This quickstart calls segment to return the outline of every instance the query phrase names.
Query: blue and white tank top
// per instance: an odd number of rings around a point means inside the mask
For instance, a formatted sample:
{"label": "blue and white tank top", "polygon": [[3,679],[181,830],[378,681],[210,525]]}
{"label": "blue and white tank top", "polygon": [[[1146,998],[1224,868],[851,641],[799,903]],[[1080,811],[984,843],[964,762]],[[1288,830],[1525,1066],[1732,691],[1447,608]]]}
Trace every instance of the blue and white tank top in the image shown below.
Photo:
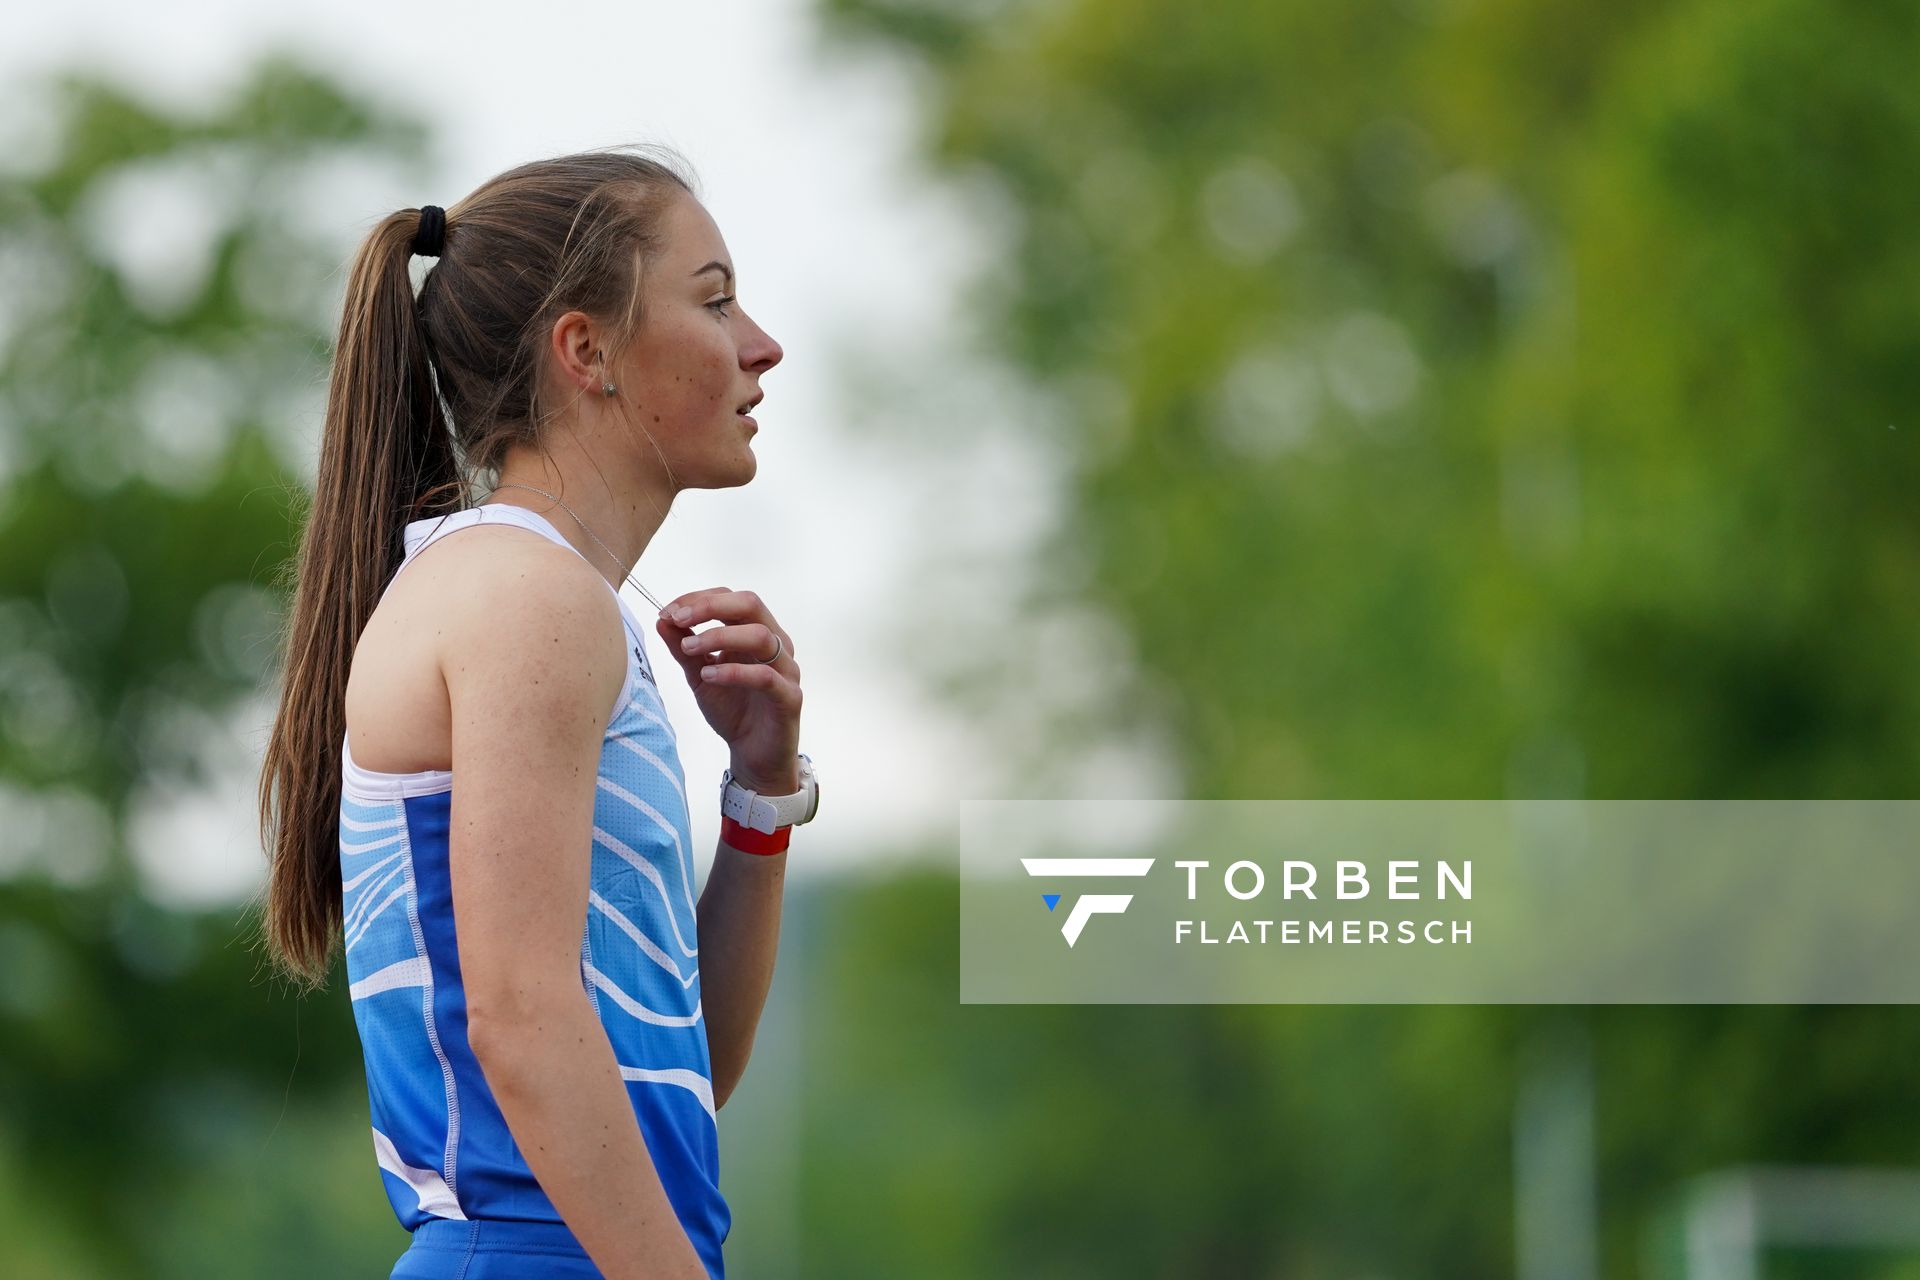
{"label": "blue and white tank top", "polygon": [[[452,770],[397,774],[361,769],[342,739],[343,786],[339,825],[346,969],[366,1067],[374,1150],[391,1207],[409,1231],[431,1218],[564,1221],[535,1178],[507,1127],[470,1048],[448,868]],[[605,731],[595,798],[587,921],[580,949],[580,978],[611,1043],[645,1140],[672,1207],[714,1280],[723,1278],[722,1249],[732,1217],[718,1186],[718,1143],[708,1040],[702,1013],[689,811],[675,736],[645,655],[644,632],[622,599],[629,654],[626,679]],[[491,504],[408,523],[400,572],[437,539],[479,523],[513,523],[573,548],[550,522],[525,507]]]}

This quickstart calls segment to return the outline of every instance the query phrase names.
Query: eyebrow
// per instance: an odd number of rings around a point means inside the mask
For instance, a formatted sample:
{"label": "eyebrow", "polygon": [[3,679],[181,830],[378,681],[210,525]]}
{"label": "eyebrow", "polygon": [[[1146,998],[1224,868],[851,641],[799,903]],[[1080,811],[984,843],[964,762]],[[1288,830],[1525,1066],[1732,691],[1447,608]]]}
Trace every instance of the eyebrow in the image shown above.
{"label": "eyebrow", "polygon": [[696,277],[709,271],[718,270],[722,272],[729,286],[733,284],[734,276],[732,268],[722,261],[714,260],[702,266],[692,274]]}

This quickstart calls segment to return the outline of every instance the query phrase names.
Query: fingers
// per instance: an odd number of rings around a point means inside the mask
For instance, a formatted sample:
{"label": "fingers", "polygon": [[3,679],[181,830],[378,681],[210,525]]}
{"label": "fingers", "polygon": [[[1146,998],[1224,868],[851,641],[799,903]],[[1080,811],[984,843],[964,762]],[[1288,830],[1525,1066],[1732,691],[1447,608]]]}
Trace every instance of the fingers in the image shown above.
{"label": "fingers", "polygon": [[[697,634],[664,619],[656,620],[656,630],[693,689],[707,683],[734,684],[744,688],[763,687],[758,677],[737,678],[740,669],[774,672],[795,688],[791,706],[798,707],[797,687],[802,673],[791,653],[791,640],[760,623],[718,627]],[[771,662],[759,661],[775,651],[775,635],[780,636],[779,656]],[[720,675],[709,677],[704,673],[719,669]]]}
{"label": "fingers", "polygon": [[683,649],[682,641],[692,634],[685,628],[679,627],[663,618],[656,621],[656,630],[666,645],[670,655],[680,667],[690,687],[697,690],[702,682],[700,675],[701,668],[719,659],[714,655],[698,652],[690,653]]}
{"label": "fingers", "polygon": [[688,655],[720,653],[729,661],[752,660],[770,660],[791,675],[798,676],[798,667],[792,664],[790,643],[783,634],[762,623],[750,623],[715,627],[682,637],[679,643],[681,652]]}
{"label": "fingers", "polygon": [[778,707],[792,714],[799,713],[803,697],[799,683],[777,670],[775,664],[718,662],[700,667],[699,678],[703,683],[757,690],[765,694]]}
{"label": "fingers", "polygon": [[[794,657],[793,639],[779,626],[757,593],[718,587],[683,594],[665,605],[655,626],[694,689],[704,684],[763,690],[777,706],[797,714],[800,704],[800,669]],[[692,629],[709,620],[723,624],[698,633]]]}
{"label": "fingers", "polygon": [[667,603],[661,612],[664,618],[684,628],[692,628],[703,622],[715,620],[731,624],[758,622],[777,629],[777,623],[761,598],[752,591],[735,591],[725,588],[712,588],[685,594]]}

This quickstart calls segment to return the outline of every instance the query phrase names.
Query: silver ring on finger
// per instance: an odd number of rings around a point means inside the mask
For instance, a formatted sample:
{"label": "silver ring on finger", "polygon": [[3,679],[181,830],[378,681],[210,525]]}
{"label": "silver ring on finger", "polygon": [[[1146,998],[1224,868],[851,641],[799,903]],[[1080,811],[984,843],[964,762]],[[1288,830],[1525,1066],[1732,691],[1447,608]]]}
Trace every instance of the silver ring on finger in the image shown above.
{"label": "silver ring on finger", "polygon": [[780,656],[783,651],[783,641],[779,633],[775,633],[776,647],[774,654],[767,658],[755,660],[762,664],[770,663],[776,660]]}

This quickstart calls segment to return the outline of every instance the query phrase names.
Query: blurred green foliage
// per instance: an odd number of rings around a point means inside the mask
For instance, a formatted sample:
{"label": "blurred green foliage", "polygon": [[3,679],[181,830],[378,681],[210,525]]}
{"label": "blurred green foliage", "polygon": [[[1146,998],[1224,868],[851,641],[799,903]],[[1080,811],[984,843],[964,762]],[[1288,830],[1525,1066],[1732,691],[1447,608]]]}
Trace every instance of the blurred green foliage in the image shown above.
{"label": "blurred green foliage", "polygon": [[1920,527],[1909,499],[1920,463],[1920,249],[1910,231],[1920,147],[1920,10],[1895,0],[1836,8],[1809,0],[1685,0],[1568,6],[1528,0],[1364,0],[1345,4],[830,0],[829,19],[913,57],[933,106],[927,148],[937,171],[994,193],[1010,228],[977,292],[978,329],[994,354],[1053,393],[1071,469],[1050,586],[1118,617],[1142,661],[1144,694],[1176,719],[1187,793],[1198,796],[1906,796],[1920,741],[1908,656],[1920,638]]}
{"label": "blurred green foliage", "polygon": [[[994,251],[970,301],[983,348],[1044,393],[1066,469],[1058,529],[1020,620],[1090,603],[1118,622],[1138,663],[1061,732],[1007,745],[1032,775],[1131,726],[1142,707],[1171,719],[1185,794],[1197,797],[1909,797],[1917,775],[1920,534],[1912,501],[1920,434],[1920,243],[1908,232],[1920,187],[1920,8],[1890,1],[1683,0],[1566,6],[1538,0],[1170,3],[1165,0],[823,0],[832,30],[907,60],[921,79],[928,167],[976,198]],[[894,1099],[892,1117],[955,1113],[952,1169],[997,1152],[995,1188],[974,1191],[969,1265],[943,1268],[914,1254],[906,1273],[1080,1276],[1513,1274],[1515,1101],[1540,1047],[1569,1039],[1591,1053],[1602,1274],[1659,1275],[1655,1236],[1689,1176],[1745,1162],[1913,1164],[1920,1020],[1910,1009],[981,1009],[899,1001],[878,1037],[888,1046],[931,1039],[924,1090],[850,1079],[849,1094]],[[956,636],[958,687],[988,708],[1032,701],[1030,654],[998,617],[931,616],[924,637]],[[910,930],[874,903],[849,912],[850,974],[897,966]],[[922,885],[914,918],[944,959],[953,904],[945,886]],[[993,1087],[960,1100],[945,1082],[956,1056]],[[856,1072],[875,1046],[842,1047]]]}
{"label": "blurred green foliage", "polygon": [[[269,985],[240,912],[173,912],[148,901],[134,848],[143,802],[195,788],[210,772],[204,757],[250,698],[269,692],[278,569],[292,550],[301,503],[299,475],[283,460],[309,446],[288,407],[323,377],[336,261],[328,240],[297,230],[290,201],[342,159],[418,163],[426,140],[418,125],[381,117],[293,62],[270,60],[216,111],[199,117],[159,110],[92,76],[50,83],[42,106],[55,137],[46,161],[0,179],[0,460],[0,975],[0,1272],[18,1277],[372,1274],[404,1244],[369,1163],[359,1051],[344,998],[300,1006]],[[179,217],[211,205],[208,260],[196,272]]]}

